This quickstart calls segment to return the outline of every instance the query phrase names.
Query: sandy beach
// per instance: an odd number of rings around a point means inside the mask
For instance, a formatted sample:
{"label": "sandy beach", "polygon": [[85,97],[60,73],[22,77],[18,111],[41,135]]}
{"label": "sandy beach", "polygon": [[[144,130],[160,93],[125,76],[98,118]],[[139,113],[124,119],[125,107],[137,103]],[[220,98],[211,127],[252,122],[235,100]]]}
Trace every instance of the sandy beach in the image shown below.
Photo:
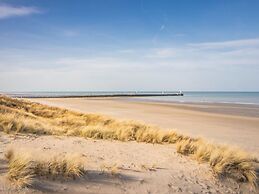
{"label": "sandy beach", "polygon": [[121,119],[132,119],[151,124],[164,128],[173,129],[191,136],[203,137],[211,141],[223,144],[228,144],[232,146],[236,146],[244,149],[259,157],[259,145],[258,141],[259,137],[259,107],[255,105],[222,104],[196,103],[182,103],[162,102],[138,101],[131,98],[101,98],[97,99],[85,98],[44,98],[42,99],[29,99],[35,102],[39,102],[45,104],[62,107],[88,113],[96,113],[110,116]]}

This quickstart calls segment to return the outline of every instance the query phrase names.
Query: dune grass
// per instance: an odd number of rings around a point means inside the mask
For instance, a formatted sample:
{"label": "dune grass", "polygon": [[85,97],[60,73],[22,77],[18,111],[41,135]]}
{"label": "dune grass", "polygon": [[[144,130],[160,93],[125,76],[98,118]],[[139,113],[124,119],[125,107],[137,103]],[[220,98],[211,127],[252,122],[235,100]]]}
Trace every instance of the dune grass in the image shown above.
{"label": "dune grass", "polygon": [[12,153],[12,156],[8,157],[8,172],[7,176],[11,183],[20,188],[26,186],[32,185],[34,176],[33,163],[33,162],[26,157],[24,156],[18,156],[20,157],[15,156],[14,157]]}
{"label": "dune grass", "polygon": [[84,171],[83,165],[81,163],[79,158],[73,155],[64,155],[66,156],[59,155],[51,157],[46,157],[43,159],[36,158],[29,154],[25,152],[21,153],[15,153],[9,150],[6,155],[6,159],[8,160],[8,171],[7,176],[10,182],[14,185],[19,188],[32,185],[36,178],[42,177],[54,179],[62,178],[72,178],[74,179],[83,175]]}
{"label": "dune grass", "polygon": [[231,177],[238,181],[248,182],[256,187],[257,179],[255,166],[258,161],[246,153],[239,149],[215,144],[211,144],[204,140],[183,135],[171,130],[166,130],[132,121],[120,121],[100,115],[92,114],[85,114],[63,109],[30,102],[25,100],[20,100],[4,96],[0,96],[0,130],[9,133],[30,133],[42,135],[60,135],[77,136],[86,138],[118,140],[123,141],[133,141],[151,143],[167,143],[172,144],[176,143],[178,153],[186,155],[191,155],[197,160],[201,162],[208,162],[216,174]]}
{"label": "dune grass", "polygon": [[256,158],[251,156],[247,153],[243,151],[236,148],[236,149],[226,146],[211,144],[203,140],[199,140],[195,141],[190,139],[186,140],[183,140],[176,143],[177,152],[186,155],[191,155],[192,157],[200,162],[208,162],[209,164],[217,175],[227,176],[233,178],[238,181],[243,182],[248,182],[255,186],[257,185],[256,165],[255,164],[259,162]]}

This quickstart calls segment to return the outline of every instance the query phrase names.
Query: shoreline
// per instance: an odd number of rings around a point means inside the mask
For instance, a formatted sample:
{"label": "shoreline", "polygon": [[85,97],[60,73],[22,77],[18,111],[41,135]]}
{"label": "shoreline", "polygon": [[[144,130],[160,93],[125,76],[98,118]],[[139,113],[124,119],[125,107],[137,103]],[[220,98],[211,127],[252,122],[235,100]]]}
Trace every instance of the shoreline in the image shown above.
{"label": "shoreline", "polygon": [[[249,106],[257,106],[259,109],[259,103],[238,102],[224,101],[226,102],[214,101],[195,101],[173,100],[164,100],[150,99],[140,98],[136,100],[131,100],[134,101],[152,102],[165,103],[182,104],[189,104],[193,105],[198,104],[200,105],[205,104],[209,104],[226,105],[232,105]],[[136,98],[138,97],[132,97],[132,99]],[[128,100],[132,101],[129,99],[128,99]]]}
{"label": "shoreline", "polygon": [[[139,99],[133,98],[119,98],[116,100],[136,102],[164,105],[173,106],[178,106],[184,108],[184,107],[192,109],[197,108],[197,109],[194,110],[199,110],[198,108],[205,107],[199,111],[203,112],[207,112],[208,108],[214,107],[212,108],[223,108],[221,112],[213,110],[210,112],[213,113],[219,114],[221,113],[230,115],[241,116],[254,117],[259,118],[259,104],[249,103],[245,103],[219,102],[191,102],[177,101],[161,100],[145,99],[137,98]],[[226,108],[242,109],[243,114],[238,114],[237,110],[232,112],[227,111],[226,112]],[[250,109],[255,111],[252,113],[246,110]]]}

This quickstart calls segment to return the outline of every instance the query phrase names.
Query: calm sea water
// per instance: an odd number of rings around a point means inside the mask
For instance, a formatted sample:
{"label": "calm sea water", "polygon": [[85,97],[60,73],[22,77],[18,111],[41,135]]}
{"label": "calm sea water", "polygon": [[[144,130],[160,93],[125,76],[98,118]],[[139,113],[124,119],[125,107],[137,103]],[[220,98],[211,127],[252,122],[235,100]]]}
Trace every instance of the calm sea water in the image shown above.
{"label": "calm sea water", "polygon": [[169,97],[171,96],[159,97],[145,97],[145,99],[153,100],[179,102],[196,102],[211,103],[225,103],[246,104],[255,104],[259,105],[259,92],[183,92],[185,96],[177,96]]}
{"label": "calm sea water", "polygon": [[[172,96],[150,97],[137,97],[137,99],[148,100],[160,101],[185,102],[196,102],[219,103],[225,103],[248,104],[258,104],[259,106],[259,92],[183,92],[185,96]],[[45,97],[62,96],[75,96],[94,95],[98,94],[100,95],[104,94],[133,93],[128,91],[122,92],[115,92],[112,91],[108,92],[29,92],[9,93],[5,93],[12,96],[17,97],[24,96],[22,97],[41,96]],[[161,93],[161,91],[158,92]],[[136,97],[133,98],[136,99]]]}

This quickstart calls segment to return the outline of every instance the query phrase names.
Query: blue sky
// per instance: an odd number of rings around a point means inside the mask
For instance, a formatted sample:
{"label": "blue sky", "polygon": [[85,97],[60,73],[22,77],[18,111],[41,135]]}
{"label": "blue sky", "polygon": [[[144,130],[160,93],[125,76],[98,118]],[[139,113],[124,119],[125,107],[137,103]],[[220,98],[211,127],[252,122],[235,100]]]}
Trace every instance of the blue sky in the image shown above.
{"label": "blue sky", "polygon": [[50,0],[0,0],[0,91],[47,91],[132,90],[230,90],[239,91],[243,90],[252,91],[259,91],[259,1],[254,0],[216,1],[182,0],[155,1],[147,0],[81,0],[72,1]]}

